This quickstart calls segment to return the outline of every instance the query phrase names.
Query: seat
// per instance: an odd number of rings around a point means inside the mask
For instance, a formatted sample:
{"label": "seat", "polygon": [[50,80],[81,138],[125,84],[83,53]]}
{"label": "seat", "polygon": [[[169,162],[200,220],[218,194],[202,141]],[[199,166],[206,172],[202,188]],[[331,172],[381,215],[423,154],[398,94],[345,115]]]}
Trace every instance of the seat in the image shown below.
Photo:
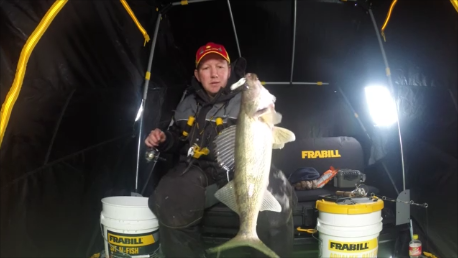
{"label": "seat", "polygon": [[[295,171],[300,168],[307,167],[314,167],[321,175],[325,172],[332,166],[337,169],[342,168],[359,170],[364,173],[364,155],[361,145],[355,138],[349,137],[327,137],[322,138],[298,139],[294,142],[286,144],[284,148],[280,150],[273,150],[272,161],[277,168],[281,169],[287,178]],[[295,227],[304,227],[313,228],[316,224],[317,211],[315,207],[316,200],[322,195],[333,194],[338,190],[348,191],[353,189],[346,188],[342,189],[334,187],[333,179],[322,188],[311,190],[295,190],[298,200],[298,204],[293,214]],[[219,203],[206,211],[203,218],[204,234],[221,234],[232,235],[236,233],[238,229],[239,221],[238,215],[223,204]],[[376,188],[370,187],[372,192],[379,192]]]}
{"label": "seat", "polygon": [[282,169],[287,176],[298,168],[305,167],[314,167],[318,172],[323,173],[332,166],[336,168],[349,168],[359,170],[363,173],[364,167],[364,156],[362,148],[359,142],[354,137],[326,137],[324,138],[316,138],[298,139],[291,143],[286,144],[284,148],[280,150],[275,149],[273,152],[272,162],[278,167]]}
{"label": "seat", "polygon": [[[326,137],[324,138],[315,138],[299,139],[294,142],[286,144],[284,149],[273,151],[272,162],[285,173],[286,177],[289,178],[291,174],[300,168],[311,167],[317,170],[321,175],[328,170],[332,166],[337,169],[344,168],[358,170],[364,173],[364,154],[360,143],[354,137]],[[320,195],[331,194],[338,190],[342,190],[347,191],[352,189],[339,189],[333,186],[333,179],[326,184],[323,188],[311,190],[296,190],[299,202],[316,201]]]}

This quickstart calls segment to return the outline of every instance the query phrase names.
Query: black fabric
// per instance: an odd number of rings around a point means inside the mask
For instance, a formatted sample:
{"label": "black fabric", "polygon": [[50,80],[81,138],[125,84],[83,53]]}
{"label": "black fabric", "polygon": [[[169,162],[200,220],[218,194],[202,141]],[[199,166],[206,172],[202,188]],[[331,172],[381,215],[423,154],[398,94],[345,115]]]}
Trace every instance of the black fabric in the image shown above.
{"label": "black fabric", "polygon": [[190,165],[184,162],[180,162],[179,164],[162,177],[153,193],[149,198],[149,207],[157,217],[160,224],[159,231],[161,239],[161,248],[166,257],[198,257],[202,255],[204,250],[202,246],[199,231],[199,224],[204,212],[205,204],[205,189],[208,185],[208,177],[202,169],[194,165]]}
{"label": "black fabric", "polygon": [[[160,223],[159,229],[162,249],[167,258],[172,257],[199,257],[204,254],[201,236],[201,221],[204,213],[205,199],[205,187],[208,186],[207,177],[203,169],[194,166],[188,167],[187,163],[180,163],[165,175],[149,199],[149,206],[156,215]],[[294,237],[293,212],[297,205],[297,197],[293,189],[284,175],[280,170],[272,166],[269,178],[268,190],[274,195],[282,207],[282,212],[278,213],[269,211],[260,212],[257,229],[260,239],[270,247],[282,257],[290,257],[292,250]],[[265,257],[263,253],[253,250],[254,257]],[[234,226],[238,227],[238,223]]]}
{"label": "black fabric", "polygon": [[288,179],[290,183],[294,185],[296,183],[302,181],[309,181],[314,180],[319,178],[321,174],[314,168],[310,167],[304,167],[306,168],[301,168],[295,171],[289,175]]}
{"label": "black fabric", "polygon": [[[289,216],[282,217],[277,215],[272,212],[267,211],[265,212],[261,212],[258,219],[257,232],[260,239],[264,243],[280,257],[292,257],[293,253],[294,237],[295,229],[294,224],[293,213],[285,213]],[[266,258],[266,255],[257,250],[251,250],[251,257]]]}
{"label": "black fabric", "polygon": [[[150,44],[144,46],[144,39],[120,1],[68,1],[56,16],[34,48],[28,60],[20,92],[12,111],[0,149],[1,219],[0,240],[0,257],[65,257],[70,254],[74,257],[89,257],[103,248],[103,239],[100,233],[101,198],[111,195],[129,195],[135,188],[136,136],[138,125],[135,120],[140,102]],[[56,1],[50,0],[38,1],[0,1],[0,98],[3,105],[14,80],[22,49],[45,14]],[[166,88],[182,77],[178,69],[165,69],[160,67],[170,64],[170,58],[178,60],[162,38],[166,30],[161,30],[154,59],[162,65],[153,64],[152,73],[145,116],[148,126],[156,126],[160,120],[161,106]],[[157,13],[151,2],[135,2],[130,6],[151,37]],[[140,159],[140,178],[149,167]],[[166,80],[167,84],[161,84],[161,80]]]}
{"label": "black fabric", "polygon": [[[238,229],[239,223],[238,215],[223,204],[220,203],[210,208],[205,212],[202,223],[203,225],[202,231],[205,236],[211,237],[218,233],[225,236],[232,236],[236,234]],[[314,227],[316,224],[316,217],[318,214],[315,207],[315,201],[309,201],[305,202],[298,202],[293,211],[293,219],[294,229],[298,227]],[[262,212],[259,214],[264,216]]]}
{"label": "black fabric", "polygon": [[[296,193],[298,197],[298,201],[301,202],[314,202],[322,195],[335,194],[335,193],[338,189],[334,187],[329,185],[325,185],[323,188],[319,188],[311,190],[302,190],[300,191],[296,190]],[[328,184],[332,183],[332,181],[331,180]]]}
{"label": "black fabric", "polygon": [[[342,168],[355,169],[364,172],[364,154],[360,144],[354,137],[325,137],[323,138],[314,138],[298,139],[294,142],[286,144],[284,148],[273,155],[274,162],[288,175],[302,167],[312,167],[322,174],[328,170],[332,166],[337,169]],[[302,157],[302,151],[321,151],[323,150],[333,150],[335,155],[337,153],[342,157],[332,158],[316,158]]]}
{"label": "black fabric", "polygon": [[162,226],[174,228],[185,228],[197,222],[202,216],[205,204],[205,189],[208,185],[208,177],[202,169],[194,165],[189,165],[184,162],[180,163],[165,175],[161,179],[153,194],[149,199],[149,206],[156,215]]}
{"label": "black fabric", "polygon": [[188,258],[205,257],[205,248],[201,239],[200,228],[199,224],[191,227],[174,229],[174,228],[163,227],[159,229],[159,233],[161,240],[161,250],[163,254],[165,254],[166,258],[181,258],[179,257]]}
{"label": "black fabric", "polygon": [[[156,127],[165,128],[193,72],[196,48],[210,41],[225,44],[233,61],[238,56],[238,50],[226,1],[210,1],[175,7],[162,17],[157,41],[152,40],[158,11],[171,0],[126,0],[151,38],[144,46],[144,38],[119,1],[68,1],[36,45],[28,61],[22,88],[14,107],[0,149],[1,210],[0,251],[2,257],[87,257],[104,248],[99,226],[102,197],[117,194],[129,194],[134,188],[138,123],[135,119],[139,106],[151,44],[156,42],[144,127],[146,131]],[[417,220],[422,228],[430,227],[431,240],[437,248],[435,254],[439,257],[455,257],[457,252],[457,220],[456,207],[457,117],[456,113],[457,85],[457,39],[456,12],[450,1],[398,1],[385,31],[386,39],[383,43],[392,74],[398,99],[406,169],[406,186],[415,202],[429,202],[429,220],[421,208],[412,206],[412,217]],[[373,139],[390,129],[375,130],[365,102],[364,87],[371,84],[388,85],[380,49],[370,17],[351,1],[297,1],[297,20],[295,57],[293,82],[329,81],[330,85],[265,85],[277,97],[276,108],[283,116],[282,126],[296,133],[297,138],[348,136],[356,137],[364,148],[366,157],[370,156],[370,149],[377,141],[363,143],[364,135],[353,113],[342,101],[336,86],[342,89]],[[291,75],[292,27],[293,1],[230,1],[241,52],[249,62],[248,70],[257,73],[264,82],[288,81]],[[55,0],[29,1],[10,1],[0,2],[0,98],[3,103],[14,80],[21,49]],[[402,189],[402,172],[397,129],[395,125],[385,145],[387,151],[374,156],[375,161],[384,156],[398,189]],[[384,195],[393,198],[397,197],[383,167],[379,166],[373,173],[366,173],[369,180],[378,176],[374,182]],[[379,28],[383,23],[392,1],[372,0],[372,9]],[[149,195],[160,176],[167,170],[160,161],[154,172]],[[140,178],[152,168],[140,159]],[[438,153],[433,159],[431,152]]]}

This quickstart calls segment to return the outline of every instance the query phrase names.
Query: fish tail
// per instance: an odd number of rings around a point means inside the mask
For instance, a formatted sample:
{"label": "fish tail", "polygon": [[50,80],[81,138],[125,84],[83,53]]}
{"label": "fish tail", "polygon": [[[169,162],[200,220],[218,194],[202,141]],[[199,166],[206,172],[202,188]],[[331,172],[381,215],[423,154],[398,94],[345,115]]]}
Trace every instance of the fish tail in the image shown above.
{"label": "fish tail", "polygon": [[211,248],[206,251],[209,253],[213,253],[220,252],[238,247],[245,246],[249,246],[258,250],[268,256],[272,258],[279,258],[279,256],[272,250],[268,247],[256,236],[246,238],[248,237],[241,235],[237,235],[237,236],[225,243],[219,246]]}

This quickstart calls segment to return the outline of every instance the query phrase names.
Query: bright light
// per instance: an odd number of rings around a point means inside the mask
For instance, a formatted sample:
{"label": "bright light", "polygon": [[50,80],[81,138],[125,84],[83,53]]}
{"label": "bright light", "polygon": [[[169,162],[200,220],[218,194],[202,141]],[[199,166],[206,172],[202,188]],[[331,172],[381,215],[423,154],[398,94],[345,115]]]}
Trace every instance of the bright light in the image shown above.
{"label": "bright light", "polygon": [[139,108],[138,112],[137,113],[137,117],[136,115],[135,121],[138,121],[141,116],[141,115],[143,111],[143,105],[142,104],[144,103],[142,103]]}
{"label": "bright light", "polygon": [[385,126],[389,126],[396,122],[397,122],[397,118],[396,105],[389,91],[386,87],[382,86],[369,86],[365,88],[365,93],[370,115],[371,115],[375,125],[381,127]]}

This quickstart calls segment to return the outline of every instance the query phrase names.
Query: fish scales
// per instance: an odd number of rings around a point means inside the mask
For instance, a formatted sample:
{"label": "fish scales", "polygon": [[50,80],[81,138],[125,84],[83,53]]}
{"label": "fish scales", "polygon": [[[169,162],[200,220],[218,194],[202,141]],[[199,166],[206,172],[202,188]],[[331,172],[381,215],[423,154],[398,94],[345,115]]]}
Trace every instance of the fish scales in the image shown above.
{"label": "fish scales", "polygon": [[266,211],[281,212],[281,206],[272,194],[267,189],[271,164],[272,148],[282,149],[284,144],[295,140],[295,134],[286,129],[274,126],[281,122],[281,115],[274,110],[275,97],[264,88],[255,74],[247,74],[244,78],[230,88],[243,86],[247,87],[242,93],[241,106],[237,124],[234,131],[234,126],[225,129],[215,139],[217,158],[221,166],[227,169],[234,169],[234,179],[216,192],[215,197],[237,213],[240,219],[240,225],[238,234],[226,243],[208,250],[209,253],[222,251],[241,246],[250,246],[264,253],[270,257],[274,258],[279,256],[262,242],[259,238],[256,231],[257,219],[260,211]]}

